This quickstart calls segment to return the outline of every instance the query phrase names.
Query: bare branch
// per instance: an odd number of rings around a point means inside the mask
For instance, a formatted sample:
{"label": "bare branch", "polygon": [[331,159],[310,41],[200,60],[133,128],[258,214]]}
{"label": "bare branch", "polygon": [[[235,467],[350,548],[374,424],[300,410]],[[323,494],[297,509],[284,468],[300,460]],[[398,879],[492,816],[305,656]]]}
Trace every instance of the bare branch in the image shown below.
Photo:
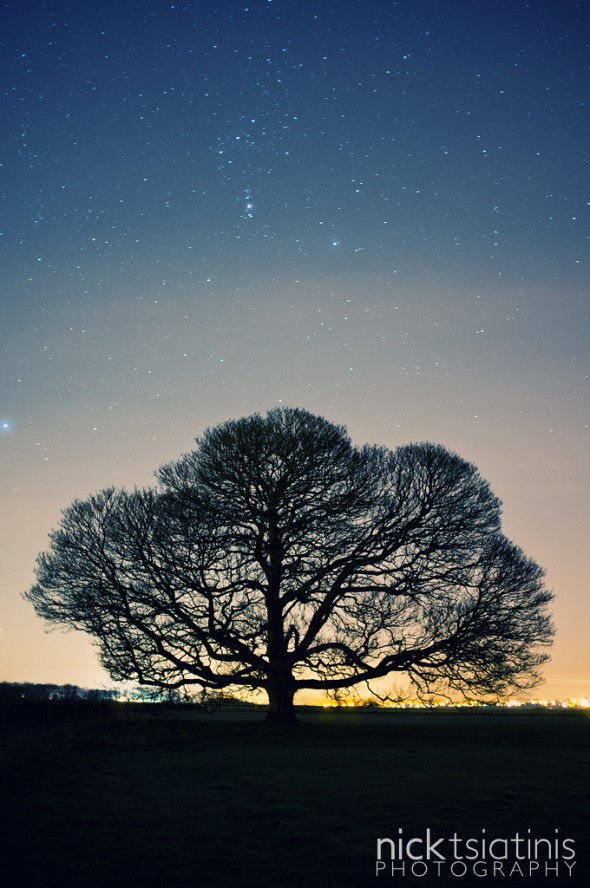
{"label": "bare branch", "polygon": [[335,691],[404,671],[421,695],[444,692],[493,697],[536,683],[554,632],[546,609],[552,597],[543,584],[543,571],[500,533],[500,503],[474,466],[439,445],[411,444],[393,451],[375,446],[353,447],[344,429],[305,411],[287,408],[228,422],[205,432],[194,451],[158,471],[158,487],[130,492],[108,489],[68,507],[37,564],[37,583],[24,595],[47,621],[88,631],[100,647],[102,662],[114,677],[172,689],[192,684],[215,690],[235,686],[266,689],[275,718],[291,718],[293,695],[300,687]]}

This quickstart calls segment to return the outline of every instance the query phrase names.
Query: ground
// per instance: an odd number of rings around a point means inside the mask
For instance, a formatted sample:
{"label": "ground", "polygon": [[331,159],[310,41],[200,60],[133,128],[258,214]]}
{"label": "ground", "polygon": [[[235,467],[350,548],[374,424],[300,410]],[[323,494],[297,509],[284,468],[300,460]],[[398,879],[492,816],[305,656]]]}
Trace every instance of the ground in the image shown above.
{"label": "ground", "polygon": [[[587,884],[589,869],[588,745],[590,718],[581,714],[455,713],[311,711],[300,715],[300,724],[284,727],[265,724],[260,713],[216,713],[212,716],[120,718],[104,726],[83,728],[71,744],[14,766],[5,774],[0,823],[3,875],[10,874],[7,885],[127,888],[185,888],[326,888],[484,886]],[[425,837],[428,828],[433,838],[531,836],[575,840],[576,862],[570,878],[562,859],[558,876],[529,877],[456,871],[413,873],[375,875],[377,838],[399,838]]]}

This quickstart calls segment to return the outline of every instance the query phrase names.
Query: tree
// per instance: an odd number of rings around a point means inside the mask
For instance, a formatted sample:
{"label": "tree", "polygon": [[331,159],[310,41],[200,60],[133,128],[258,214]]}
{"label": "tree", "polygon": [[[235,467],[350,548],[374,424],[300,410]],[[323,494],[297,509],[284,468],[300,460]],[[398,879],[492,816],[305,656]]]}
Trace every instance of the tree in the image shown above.
{"label": "tree", "polygon": [[158,487],[128,492],[111,488],[69,506],[50,538],[51,548],[37,559],[37,582],[25,595],[42,618],[89,632],[99,643],[103,665],[114,678],[165,688],[262,689],[269,695],[269,720],[294,721],[293,698],[298,689],[335,690],[405,672],[423,694],[441,688],[483,698],[534,686],[553,632],[546,606],[553,597],[543,586],[543,571],[500,533],[500,502],[474,466],[439,445],[419,443],[392,450],[376,446],[353,447],[345,429],[301,409],[279,408],[207,429],[192,452],[157,471]]}

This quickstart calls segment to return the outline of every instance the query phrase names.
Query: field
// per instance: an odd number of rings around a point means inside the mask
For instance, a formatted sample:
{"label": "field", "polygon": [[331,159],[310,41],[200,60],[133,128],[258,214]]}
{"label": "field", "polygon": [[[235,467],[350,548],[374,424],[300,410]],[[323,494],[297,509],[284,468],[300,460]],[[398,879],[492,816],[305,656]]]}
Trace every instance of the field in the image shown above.
{"label": "field", "polygon": [[[79,726],[73,738],[63,736],[4,773],[0,827],[2,884],[28,887],[177,888],[345,888],[427,886],[586,885],[589,877],[589,718],[582,713],[441,712],[309,711],[300,713],[300,724],[283,728],[264,724],[260,713],[217,713],[211,715],[117,718],[107,724]],[[515,853],[492,875],[493,859],[485,848],[474,873],[474,860],[452,865],[448,841],[455,834],[463,839],[522,838],[575,839],[575,865],[569,877],[562,846],[549,874],[544,873],[546,843],[536,850],[543,877],[529,875],[529,857],[521,862],[524,874],[509,874]],[[385,871],[376,876],[376,838],[400,838],[406,838],[444,838],[446,861],[438,873],[432,862],[418,864],[413,875],[407,855],[405,878],[398,872],[391,876],[388,848]]]}

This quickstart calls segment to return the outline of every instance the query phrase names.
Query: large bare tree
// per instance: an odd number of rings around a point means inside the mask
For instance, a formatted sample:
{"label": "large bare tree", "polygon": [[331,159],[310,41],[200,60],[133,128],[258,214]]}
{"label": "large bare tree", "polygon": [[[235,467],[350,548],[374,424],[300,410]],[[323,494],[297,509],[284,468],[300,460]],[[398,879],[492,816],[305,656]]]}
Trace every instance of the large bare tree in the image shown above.
{"label": "large bare tree", "polygon": [[130,492],[108,489],[68,507],[37,565],[37,582],[25,595],[45,620],[85,630],[99,642],[102,663],[114,678],[167,688],[199,686],[205,689],[258,688],[269,694],[269,720],[294,720],[293,698],[298,689],[336,690],[405,672],[423,693],[442,688],[476,697],[492,697],[535,685],[553,632],[546,608],[552,596],[543,586],[543,571],[500,533],[500,503],[474,466],[437,444],[412,444],[393,451],[377,446],[353,447],[345,429],[300,409],[281,408],[222,424],[205,432],[194,451],[157,471],[158,487]]}

